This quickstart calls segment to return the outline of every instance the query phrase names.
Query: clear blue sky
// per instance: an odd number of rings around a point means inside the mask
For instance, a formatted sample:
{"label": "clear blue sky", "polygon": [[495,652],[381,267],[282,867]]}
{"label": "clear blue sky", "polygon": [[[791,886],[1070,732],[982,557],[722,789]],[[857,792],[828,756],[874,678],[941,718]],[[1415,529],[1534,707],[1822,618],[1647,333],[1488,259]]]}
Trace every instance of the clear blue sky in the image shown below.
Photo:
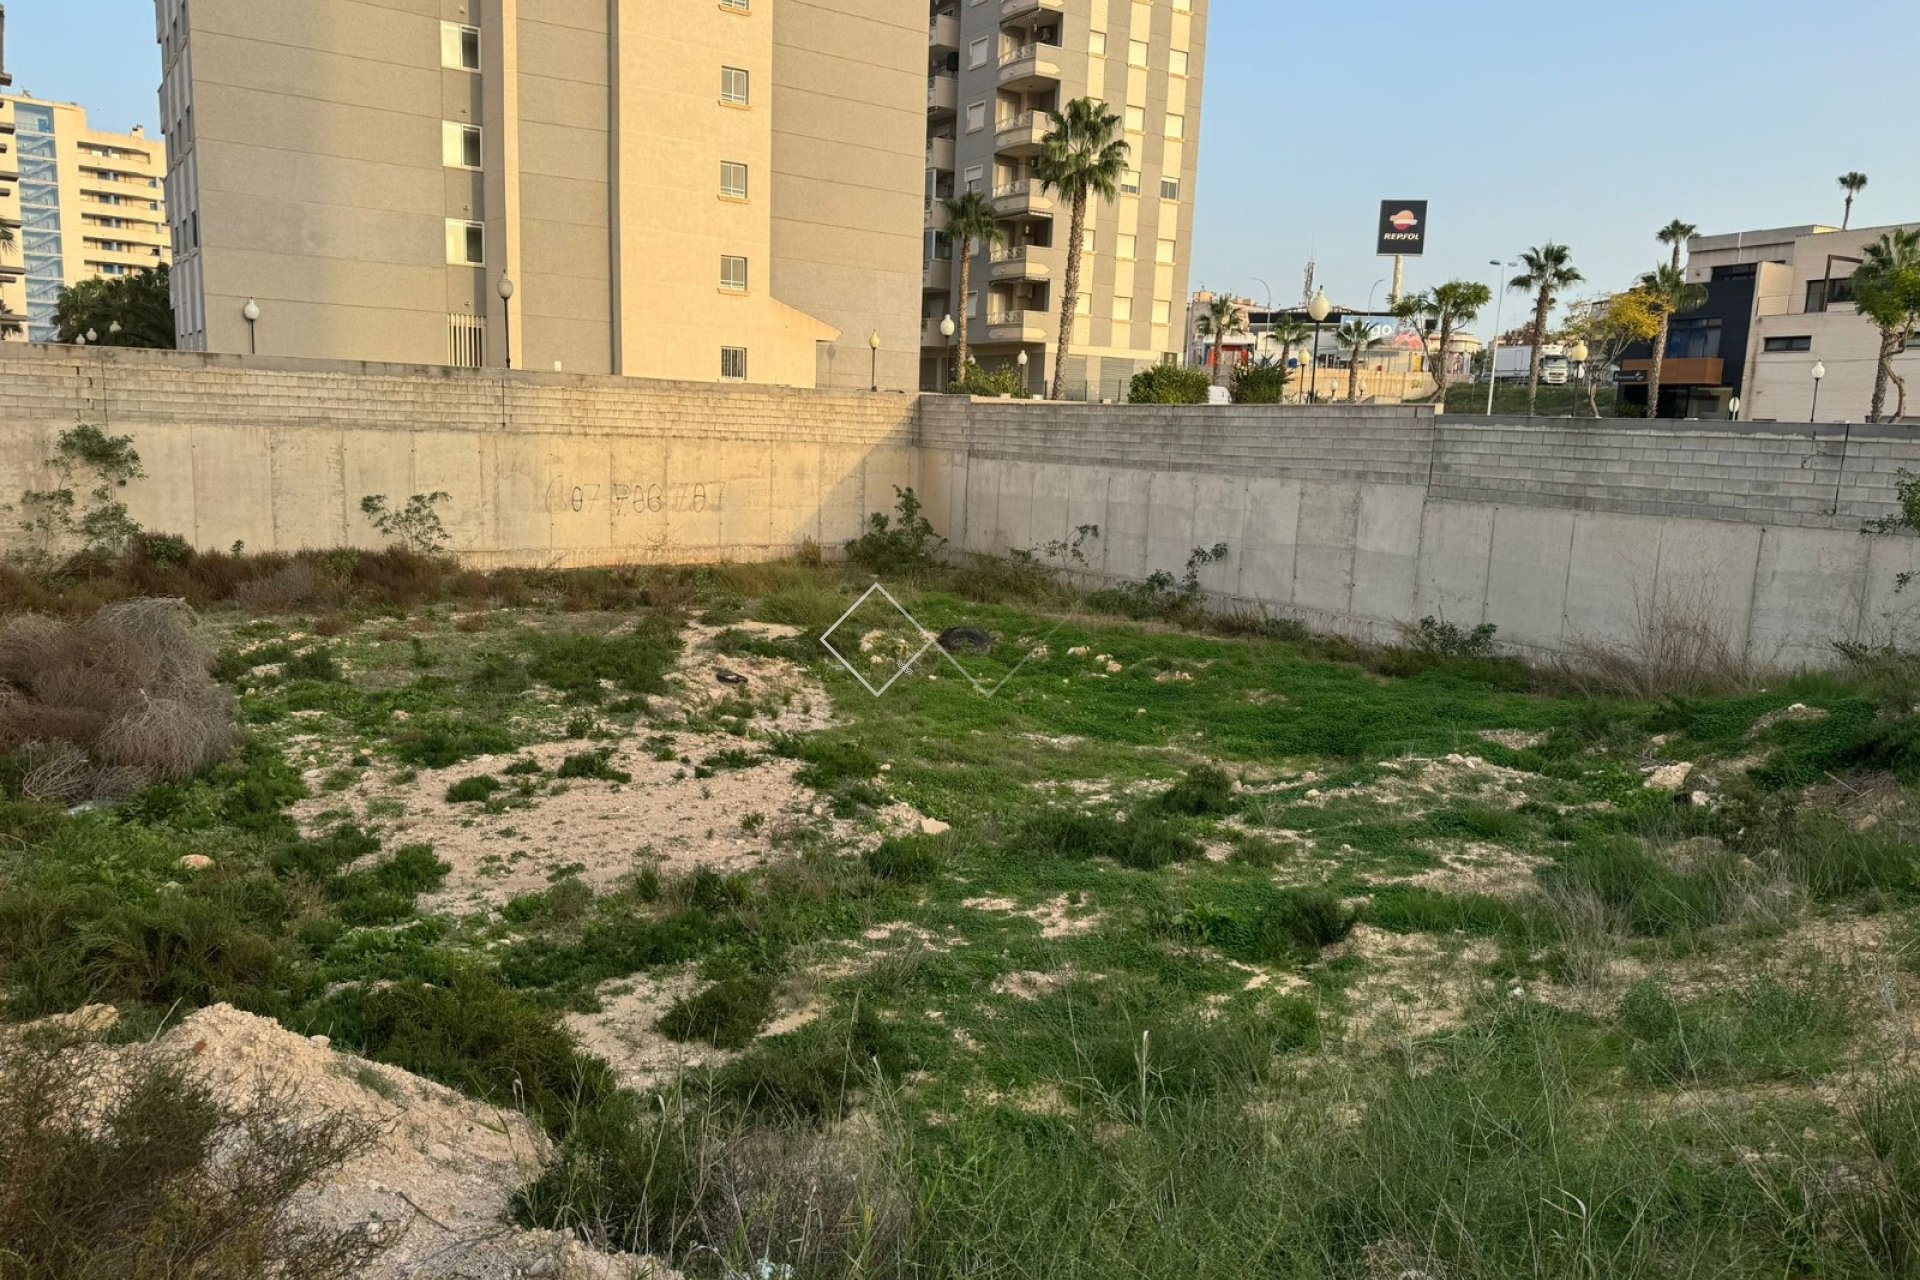
{"label": "clear blue sky", "polygon": [[[1213,0],[1192,283],[1264,297],[1297,301],[1305,260],[1317,255],[1320,280],[1339,304],[1361,306],[1390,264],[1371,255],[1379,199],[1430,199],[1430,254],[1408,266],[1409,288],[1457,276],[1490,277],[1488,262],[1553,237],[1570,245],[1591,289],[1621,287],[1661,256],[1652,232],[1676,216],[1711,232],[1839,220],[1838,173],[1857,168],[1872,178],[1856,207],[1856,226],[1920,219],[1920,115],[1906,98],[1920,41],[1913,0],[1705,0],[1611,0],[1605,5],[1559,5],[1540,0],[1403,0],[1395,5],[1269,0]],[[158,57],[151,0],[8,0],[8,63],[18,89],[87,106],[100,127],[157,126]]]}

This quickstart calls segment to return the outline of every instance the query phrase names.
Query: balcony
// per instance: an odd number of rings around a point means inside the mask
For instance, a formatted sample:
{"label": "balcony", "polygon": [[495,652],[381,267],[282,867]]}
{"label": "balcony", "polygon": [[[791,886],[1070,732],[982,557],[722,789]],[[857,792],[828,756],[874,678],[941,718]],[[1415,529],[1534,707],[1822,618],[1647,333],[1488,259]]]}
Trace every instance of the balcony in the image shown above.
{"label": "balcony", "polygon": [[948,216],[941,197],[927,200],[923,204],[923,230],[943,231],[948,223]]}
{"label": "balcony", "polygon": [[995,188],[991,199],[997,213],[1004,217],[1053,217],[1055,207],[1052,198],[1043,193],[1041,184],[1035,179],[1020,179]]}
{"label": "balcony", "polygon": [[1039,256],[1047,252],[1043,246],[1023,246],[995,249],[990,259],[988,274],[991,281],[1040,281],[1050,278],[1050,266]]}
{"label": "balcony", "polygon": [[988,312],[983,341],[993,342],[1042,343],[1047,340],[1047,313],[1025,310],[1012,310],[1001,312]]}
{"label": "balcony", "polygon": [[1063,14],[1066,0],[1002,0],[999,17],[1003,23],[1016,22],[1028,22],[1049,17],[1057,17]]}
{"label": "balcony", "polygon": [[1025,111],[999,122],[996,127],[995,144],[997,152],[1014,155],[1031,155],[1040,153],[1051,124],[1048,114],[1040,111]]}
{"label": "balcony", "polygon": [[956,15],[949,12],[932,16],[929,25],[929,38],[930,50],[937,54],[957,52],[959,48],[959,23]]}
{"label": "balcony", "polygon": [[954,273],[953,262],[949,259],[934,259],[923,264],[923,291],[950,292]]}
{"label": "balcony", "polygon": [[998,81],[1001,88],[1013,91],[1035,92],[1058,86],[1061,80],[1060,47],[1053,45],[1034,43],[1002,56],[999,64]]}
{"label": "balcony", "polygon": [[[1662,365],[1660,382],[1662,386],[1724,386],[1724,361],[1719,358],[1702,358],[1668,357]],[[1645,385],[1651,372],[1652,359],[1630,359],[1621,361],[1619,382],[1628,385]]]}
{"label": "balcony", "polygon": [[955,139],[948,137],[929,137],[926,143],[926,162],[928,168],[941,172],[952,173],[955,168]]}
{"label": "balcony", "polygon": [[931,116],[950,116],[957,110],[957,81],[955,75],[936,73],[928,76],[928,111]]}

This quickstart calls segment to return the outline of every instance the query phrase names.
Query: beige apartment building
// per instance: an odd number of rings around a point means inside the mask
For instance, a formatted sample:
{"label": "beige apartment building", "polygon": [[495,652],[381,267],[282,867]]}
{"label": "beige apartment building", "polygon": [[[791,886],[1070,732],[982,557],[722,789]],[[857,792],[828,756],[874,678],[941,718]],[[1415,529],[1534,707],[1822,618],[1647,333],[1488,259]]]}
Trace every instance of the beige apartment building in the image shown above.
{"label": "beige apartment building", "polygon": [[[1184,342],[1208,0],[931,0],[928,29],[927,124],[924,218],[921,386],[941,389],[955,376],[953,346],[941,322],[967,309],[973,358],[986,367],[1014,364],[1026,353],[1029,386],[1042,391],[1051,384],[1066,260],[1070,208],[1057,194],[1045,192],[1032,173],[1052,112],[1079,96],[1103,99],[1120,119],[1132,160],[1116,201],[1089,203],[1068,382],[1069,395],[1121,399],[1136,370],[1180,355]],[[969,189],[987,192],[1003,215],[1007,244],[978,254],[971,271],[972,297],[961,300],[955,248],[945,234],[941,199]]]}
{"label": "beige apartment building", "polygon": [[918,382],[924,24],[903,0],[343,0],[155,0],[165,71],[160,102],[174,160],[166,181],[173,211],[175,308],[184,349],[287,355],[810,386],[910,389]]}
{"label": "beige apartment building", "polygon": [[125,135],[92,129],[83,107],[0,92],[0,226],[12,233],[13,244],[0,248],[0,340],[48,342],[56,336],[52,319],[62,289],[92,278],[121,276],[168,262],[170,254],[162,186],[166,167],[165,148],[137,127]]}

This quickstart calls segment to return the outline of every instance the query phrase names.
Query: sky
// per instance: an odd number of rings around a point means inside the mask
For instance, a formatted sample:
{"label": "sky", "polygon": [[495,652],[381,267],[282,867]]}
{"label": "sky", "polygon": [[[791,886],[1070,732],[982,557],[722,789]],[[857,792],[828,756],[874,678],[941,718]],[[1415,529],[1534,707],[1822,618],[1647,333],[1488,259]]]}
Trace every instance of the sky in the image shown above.
{"label": "sky", "polygon": [[[1838,174],[1859,169],[1871,182],[1856,204],[1855,226],[1920,219],[1920,145],[1909,87],[1920,39],[1913,0],[1823,0],[1815,29],[1804,0],[1610,0],[1604,5],[1563,5],[1540,0],[1401,0],[1396,4],[1277,0],[1212,0],[1191,284],[1235,291],[1263,303],[1298,301],[1308,259],[1334,303],[1358,308],[1385,297],[1391,262],[1372,255],[1379,200],[1429,199],[1429,252],[1406,267],[1409,290],[1460,277],[1492,281],[1497,260],[1551,239],[1566,243],[1587,280],[1573,295],[1623,288],[1665,254],[1653,233],[1677,216],[1707,233],[1839,221]],[[7,62],[18,90],[87,106],[98,128],[156,127],[159,68],[151,0],[7,0]],[[1503,326],[1524,306],[1509,296]]]}

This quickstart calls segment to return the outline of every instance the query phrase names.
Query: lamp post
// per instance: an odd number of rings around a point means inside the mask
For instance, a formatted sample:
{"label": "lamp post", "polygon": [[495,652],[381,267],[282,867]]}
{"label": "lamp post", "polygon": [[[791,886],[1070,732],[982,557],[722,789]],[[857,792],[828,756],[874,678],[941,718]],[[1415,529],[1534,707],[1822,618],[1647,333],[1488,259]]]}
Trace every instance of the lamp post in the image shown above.
{"label": "lamp post", "polygon": [[257,354],[256,324],[261,315],[261,309],[255,299],[249,298],[242,308],[243,317],[248,325],[250,354]]}
{"label": "lamp post", "polygon": [[90,327],[87,332],[86,336],[89,343],[97,343],[99,339],[99,335],[97,329]]}
{"label": "lamp post", "polygon": [[1729,407],[1730,420],[1738,422],[1740,413],[1741,403],[1740,397],[1736,395],[1730,398],[1728,409]]}
{"label": "lamp post", "polygon": [[1817,405],[1820,385],[1826,374],[1826,369],[1823,362],[1816,361],[1811,371],[1814,386],[1812,404],[1809,419],[1810,423],[1817,422]]}
{"label": "lamp post", "polygon": [[1016,359],[1019,371],[1021,385],[1023,392],[1030,390],[1028,374],[1029,356],[1023,347],[1018,353]]}
{"label": "lamp post", "polygon": [[1586,365],[1591,351],[1584,340],[1577,340],[1568,352],[1569,357],[1579,366],[1582,390],[1586,390],[1590,376],[1590,372]]}
{"label": "lamp post", "polygon": [[[946,313],[940,323],[939,330],[943,337],[947,339],[950,346],[956,329],[956,325],[952,313]],[[964,370],[957,373],[951,367],[951,353],[949,357],[949,383],[957,381],[960,376],[964,376]]]}
{"label": "lamp post", "polygon": [[515,292],[515,285],[510,277],[503,275],[498,283],[497,292],[503,303],[503,318],[505,345],[505,368],[510,371],[512,367],[511,330],[511,301]]}
{"label": "lamp post", "polygon": [[869,343],[871,354],[871,391],[877,392],[877,358],[881,345],[881,338],[876,328],[870,334]]}
{"label": "lamp post", "polygon": [[1308,313],[1314,323],[1314,335],[1312,357],[1313,365],[1310,381],[1310,400],[1317,404],[1317,386],[1318,352],[1321,325],[1333,309],[1322,288],[1316,292],[1308,307]]}
{"label": "lamp post", "polygon": [[[1489,385],[1486,414],[1492,415],[1494,406],[1494,393],[1497,380],[1497,353],[1500,335],[1500,318],[1506,285],[1504,280],[1497,277],[1494,291],[1496,302],[1496,311],[1491,339],[1488,345],[1488,381]],[[1490,259],[1488,263],[1503,272],[1516,263]]]}

